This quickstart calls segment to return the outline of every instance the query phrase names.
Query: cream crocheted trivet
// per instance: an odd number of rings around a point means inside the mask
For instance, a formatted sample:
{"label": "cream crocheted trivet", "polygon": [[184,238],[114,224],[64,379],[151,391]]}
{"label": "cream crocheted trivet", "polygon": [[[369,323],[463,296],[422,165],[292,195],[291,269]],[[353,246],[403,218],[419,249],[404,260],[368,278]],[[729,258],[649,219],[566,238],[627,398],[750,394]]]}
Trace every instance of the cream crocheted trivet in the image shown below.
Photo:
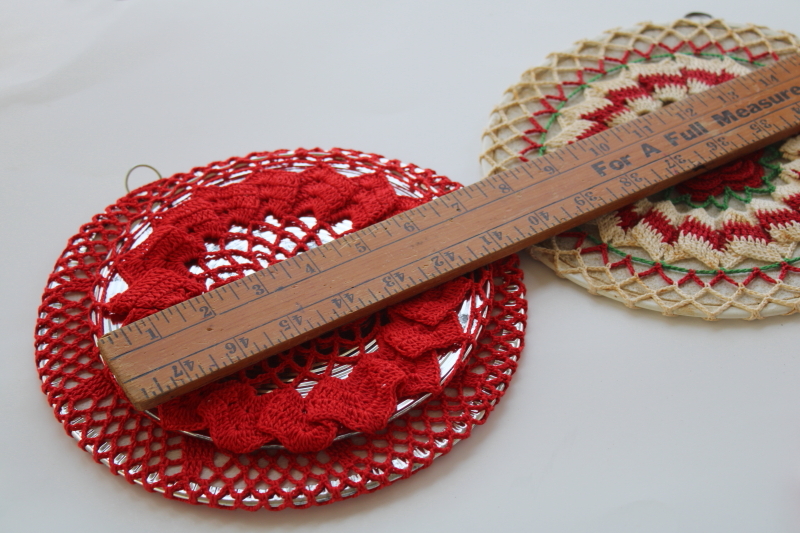
{"label": "cream crocheted trivet", "polygon": [[[621,301],[629,306],[709,319],[728,318],[752,319],[800,311],[800,138],[796,137],[745,157],[531,248],[532,255],[566,278],[596,293]],[[732,25],[718,19],[698,20],[681,19],[666,25],[643,23],[630,30],[610,30],[597,39],[580,41],[569,51],[550,55],[547,65],[526,71],[519,82],[506,91],[502,103],[495,108],[483,137],[482,169],[485,177],[619,124],[800,50],[796,36],[753,25]]]}

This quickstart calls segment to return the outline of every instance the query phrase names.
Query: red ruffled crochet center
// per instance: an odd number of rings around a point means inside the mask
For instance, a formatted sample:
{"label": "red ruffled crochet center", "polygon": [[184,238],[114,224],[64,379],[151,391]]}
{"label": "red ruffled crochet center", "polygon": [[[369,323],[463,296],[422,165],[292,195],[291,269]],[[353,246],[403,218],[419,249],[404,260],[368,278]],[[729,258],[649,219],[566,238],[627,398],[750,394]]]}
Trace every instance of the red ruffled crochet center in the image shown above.
{"label": "red ruffled crochet center", "polygon": [[[470,432],[473,425],[481,422],[502,394],[519,358],[524,317],[521,277],[514,258],[500,261],[469,278],[462,278],[376,316],[361,321],[297,349],[275,366],[266,362],[206,391],[212,401],[184,398],[161,413],[162,423],[132,409],[100,361],[94,342],[109,321],[128,322],[241,275],[333,237],[455,189],[457,185],[432,172],[368,154],[339,150],[315,151],[259,153],[218,163],[148,185],[131,193],[82,228],[59,259],[44,295],[37,332],[36,358],[44,390],[58,418],[87,451],[128,480],[173,497],[216,506],[277,509],[325,503],[379,488],[424,466]],[[261,398],[278,397],[269,409],[301,409],[302,431],[284,438],[295,450],[252,450],[265,438],[281,438],[264,419]],[[215,444],[169,431],[165,424],[196,428],[197,419],[226,405],[228,412],[218,418],[244,422],[216,435],[232,453]],[[441,389],[435,353],[453,346],[473,345],[468,359],[459,365],[447,389]],[[467,339],[454,314],[478,286],[489,312],[476,314],[478,338]],[[434,395],[424,405],[386,424],[400,396],[424,391]],[[308,361],[313,358],[342,363],[348,374],[345,380],[315,371]],[[333,443],[327,420],[338,426],[343,420],[365,435]],[[317,383],[304,399],[295,385],[312,377]],[[395,386],[395,395],[373,394],[377,384]],[[268,215],[252,201],[254,197],[270,206]],[[330,405],[347,406],[331,418]],[[331,194],[333,202],[320,206],[316,201]],[[257,403],[255,410],[242,414],[249,402]],[[259,385],[271,389],[268,394],[257,395]],[[336,389],[336,384],[349,384],[352,390]],[[366,405],[361,393],[371,393]]]}
{"label": "red ruffled crochet center", "polygon": [[[292,157],[279,159],[284,168],[263,165],[226,173],[213,171],[213,183],[194,182],[189,189],[159,199],[158,213],[135,228],[143,234],[134,247],[121,249],[115,260],[106,262],[110,279],[128,288],[110,297],[103,309],[120,324],[127,324],[323,243],[327,239],[363,228],[457,188],[452,182],[388,162],[367,167],[366,162],[299,152]],[[341,429],[368,433],[382,428],[396,411],[399,398],[412,398],[438,391],[442,387],[438,356],[453,347],[463,351],[471,340],[457,318],[459,309],[487,282],[479,277],[458,279],[323,338],[257,364],[232,379],[210,385],[158,407],[158,415],[164,429],[207,432],[217,445],[234,452],[248,452],[274,441],[296,452],[317,451],[328,447]],[[342,366],[352,371],[342,376]]]}
{"label": "red ruffled crochet center", "polygon": [[675,191],[679,196],[687,195],[693,203],[700,204],[708,201],[710,197],[722,196],[727,190],[739,193],[745,192],[749,189],[757,189],[763,186],[763,179],[766,173],[764,168],[758,163],[763,156],[763,151],[759,150],[720,167],[707,172],[702,175],[702,179],[691,179],[674,186]]}

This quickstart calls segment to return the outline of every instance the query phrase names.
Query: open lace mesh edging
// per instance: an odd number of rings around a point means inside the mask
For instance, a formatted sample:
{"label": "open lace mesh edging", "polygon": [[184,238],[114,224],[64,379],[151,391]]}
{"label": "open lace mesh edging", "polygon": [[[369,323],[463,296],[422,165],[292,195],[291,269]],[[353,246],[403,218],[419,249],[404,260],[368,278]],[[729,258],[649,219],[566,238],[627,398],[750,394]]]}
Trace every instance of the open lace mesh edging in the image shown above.
{"label": "open lace mesh edging", "polygon": [[[415,204],[458,187],[452,182],[429,171],[368,154],[340,150],[302,151],[258,154],[214,164],[137,189],[80,229],[57,263],[44,294],[36,334],[36,360],[45,393],[64,427],[96,459],[129,481],[174,498],[221,507],[278,509],[327,503],[380,488],[427,465],[471,432],[473,425],[482,423],[507,386],[521,349],[525,315],[524,289],[515,258],[503,260],[483,269],[479,283],[486,288],[487,313],[477,315],[481,325],[471,343],[469,358],[459,364],[447,388],[413,371],[414,362],[401,357],[409,386],[430,385],[431,398],[419,407],[379,427],[363,427],[364,434],[334,443],[319,451],[257,450],[246,453],[229,452],[212,443],[165,429],[161,423],[132,409],[101,362],[94,342],[108,320],[126,321],[108,310],[114,299],[136,285],[125,280],[122,256],[136,249],[144,251],[138,258],[159,247],[145,244],[158,233],[160,223],[149,217],[174,214],[176,205],[190,205],[194,193],[206,187],[224,188],[230,184],[246,184],[254,169],[284,169],[297,164],[299,174],[328,165],[341,175],[364,176],[383,166],[389,180],[399,180],[403,185],[392,187]],[[214,284],[247,272],[233,255],[208,261],[207,256],[223,250],[237,256],[244,250],[216,245],[213,238],[197,279],[215,281],[190,290],[208,290]],[[301,219],[309,213],[298,212],[289,222],[328,225],[299,239],[296,231],[288,231],[295,246],[276,236],[263,239],[277,245],[274,255],[317,244],[342,220],[321,222],[325,216]],[[427,326],[426,302],[413,301],[398,313],[400,320],[410,318],[417,335],[400,335],[414,344],[437,330]],[[365,348],[359,332],[372,326],[362,323],[324,341],[322,346]],[[290,357],[288,385],[313,373],[295,357]],[[180,275],[203,263],[181,256],[180,265],[170,265]],[[446,286],[428,300],[457,300]],[[235,389],[253,385],[254,373],[233,381]],[[233,221],[236,232],[252,236],[254,232],[241,232],[242,218]],[[216,236],[218,242],[227,242],[228,230]],[[464,293],[463,281],[455,289],[456,296]],[[207,229],[193,232],[202,234],[204,243],[208,237]],[[168,287],[187,287],[186,280]],[[351,359],[346,364],[358,368]]]}
{"label": "open lace mesh edging", "polygon": [[[795,312],[800,308],[800,164],[796,139],[749,156],[681,184],[666,193],[638,202],[531,248],[531,254],[561,275],[587,288],[592,293],[611,297],[628,305],[712,320],[719,318],[758,318]],[[549,64],[524,72],[521,81],[506,92],[502,103],[495,108],[483,139],[485,148],[480,161],[487,176],[624,122],[800,50],[795,36],[752,25],[731,25],[717,19],[705,21],[679,20],[669,24],[644,23],[630,30],[611,30],[598,38],[578,42],[571,51],[550,55]]]}

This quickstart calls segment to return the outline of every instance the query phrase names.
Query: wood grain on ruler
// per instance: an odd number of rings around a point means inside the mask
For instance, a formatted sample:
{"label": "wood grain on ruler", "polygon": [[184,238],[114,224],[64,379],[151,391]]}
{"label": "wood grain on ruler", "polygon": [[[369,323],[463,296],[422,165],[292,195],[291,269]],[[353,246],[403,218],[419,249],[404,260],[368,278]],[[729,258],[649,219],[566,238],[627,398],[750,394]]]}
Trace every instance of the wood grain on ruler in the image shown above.
{"label": "wood grain on ruler", "polygon": [[116,330],[98,341],[101,354],[136,409],[149,408],[367,314],[509,254],[794,133],[800,132],[800,58],[794,56],[686,99],[449,194],[370,227],[351,234]]}

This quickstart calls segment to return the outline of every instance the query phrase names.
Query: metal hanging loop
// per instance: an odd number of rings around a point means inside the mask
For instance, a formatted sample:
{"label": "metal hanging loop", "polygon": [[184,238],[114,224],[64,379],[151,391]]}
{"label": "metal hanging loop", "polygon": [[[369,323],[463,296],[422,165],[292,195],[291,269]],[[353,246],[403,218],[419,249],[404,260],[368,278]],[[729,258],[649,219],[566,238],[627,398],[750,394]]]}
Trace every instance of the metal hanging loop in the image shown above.
{"label": "metal hanging loop", "polygon": [[159,179],[163,179],[163,177],[157,169],[150,165],[144,164],[140,164],[131,168],[127,173],[125,177],[124,184],[126,192],[130,193],[129,182],[129,178],[132,172],[137,169],[142,167],[150,169],[155,172]]}
{"label": "metal hanging loop", "polygon": [[709,14],[702,12],[691,12],[683,16],[684,19],[697,18],[709,18],[709,19],[713,18],[713,16]]}

